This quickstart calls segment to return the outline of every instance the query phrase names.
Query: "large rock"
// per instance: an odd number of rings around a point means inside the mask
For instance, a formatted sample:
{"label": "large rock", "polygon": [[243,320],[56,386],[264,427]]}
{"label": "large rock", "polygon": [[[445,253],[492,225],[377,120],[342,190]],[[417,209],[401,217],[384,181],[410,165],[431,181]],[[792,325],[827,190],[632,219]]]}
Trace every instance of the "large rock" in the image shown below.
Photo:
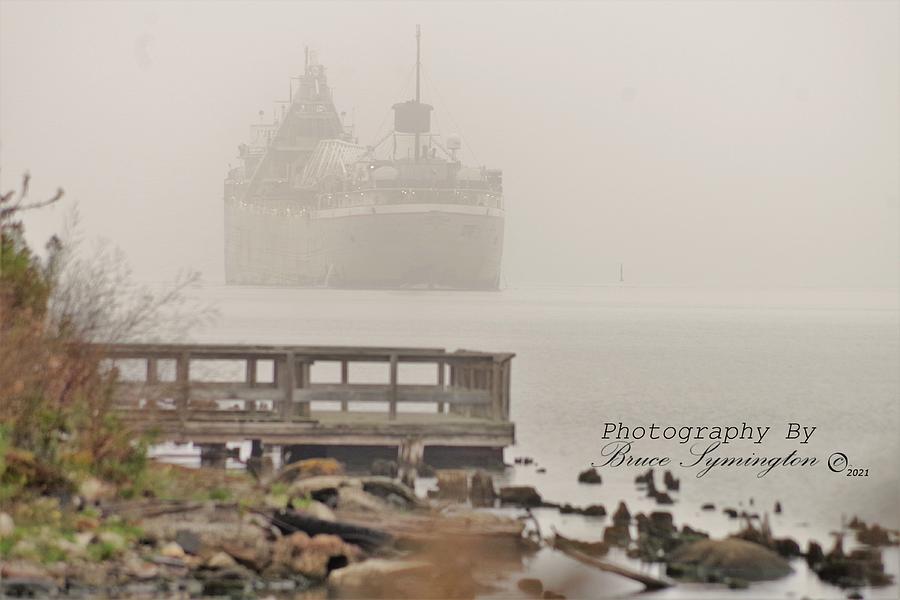
{"label": "large rock", "polygon": [[580,483],[593,484],[602,484],[602,479],[601,475],[597,472],[596,468],[590,468],[580,473],[579,472],[578,481]]}
{"label": "large rock", "polygon": [[352,564],[344,568],[333,570],[329,573],[327,584],[331,597],[344,598],[375,598],[398,597],[402,590],[402,579],[412,576],[424,576],[430,574],[435,568],[427,562],[404,560],[392,560],[373,558],[360,563]]}
{"label": "large rock", "polygon": [[510,504],[525,507],[538,507],[543,505],[543,499],[533,486],[507,486],[500,488],[499,498],[502,504]]}
{"label": "large rock", "polygon": [[332,571],[345,566],[360,559],[361,553],[358,547],[346,543],[337,535],[321,534],[312,537],[302,532],[295,532],[276,541],[273,553],[272,571],[277,574],[298,573],[313,579],[323,579]]}
{"label": "large rock", "polygon": [[678,547],[667,558],[669,575],[690,580],[709,581],[724,581],[728,579],[751,581],[773,580],[787,575],[793,571],[788,563],[774,552],[758,544],[735,538],[729,538],[721,540],[701,540]]}

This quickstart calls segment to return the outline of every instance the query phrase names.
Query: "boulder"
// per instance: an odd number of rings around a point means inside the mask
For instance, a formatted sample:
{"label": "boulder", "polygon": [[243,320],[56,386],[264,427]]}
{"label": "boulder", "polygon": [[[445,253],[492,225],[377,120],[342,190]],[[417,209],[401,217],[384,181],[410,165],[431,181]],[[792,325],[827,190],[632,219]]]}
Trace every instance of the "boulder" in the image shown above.
{"label": "boulder", "polygon": [[728,538],[721,540],[701,540],[678,547],[667,557],[669,572],[675,576],[690,580],[709,581],[724,581],[730,579],[740,579],[748,581],[760,581],[777,579],[791,573],[792,569],[784,559],[765,547],[736,538]]}
{"label": "boulder", "polygon": [[403,577],[430,574],[435,568],[427,562],[407,560],[392,560],[373,558],[363,562],[352,564],[340,569],[331,571],[328,576],[327,584],[330,597],[347,598],[372,598],[399,597]]}
{"label": "boulder", "polygon": [[595,468],[593,467],[579,473],[578,478],[578,483],[595,484],[602,484],[602,478]]}
{"label": "boulder", "polygon": [[525,507],[537,507],[543,504],[542,496],[531,486],[507,486],[500,488],[499,495],[501,504],[510,504]]}

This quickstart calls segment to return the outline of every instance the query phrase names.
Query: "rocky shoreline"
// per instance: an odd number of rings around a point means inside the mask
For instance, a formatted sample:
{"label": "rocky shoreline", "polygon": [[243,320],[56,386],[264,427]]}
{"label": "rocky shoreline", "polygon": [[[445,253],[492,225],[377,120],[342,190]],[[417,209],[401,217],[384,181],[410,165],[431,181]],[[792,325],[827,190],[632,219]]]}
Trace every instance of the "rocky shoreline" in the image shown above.
{"label": "rocky shoreline", "polygon": [[[662,509],[633,515],[623,500],[610,515],[602,504],[579,507],[545,501],[534,487],[524,486],[495,487],[492,476],[484,471],[442,470],[435,472],[437,486],[423,499],[394,477],[390,464],[373,465],[376,475],[348,475],[336,460],[314,459],[293,464],[267,477],[157,465],[153,469],[183,489],[172,497],[121,498],[118,489],[90,479],[71,497],[41,497],[0,511],[0,592],[12,597],[245,598],[470,598],[506,587],[521,569],[524,559],[542,547],[551,548],[589,566],[640,582],[648,589],[668,587],[683,581],[721,584],[737,589],[790,574],[789,560],[802,557],[822,580],[841,587],[852,597],[858,587],[891,584],[881,559],[881,547],[897,544],[898,533],[854,519],[849,525],[858,545],[846,552],[841,534],[827,553],[816,541],[803,550],[795,540],[774,536],[767,517],[723,509],[728,516],[745,521],[739,533],[720,540],[686,524],[677,527],[671,512]],[[602,541],[588,542],[542,531],[531,513],[533,508],[547,508],[604,522]],[[657,488],[653,470],[636,477],[636,486],[662,506],[675,502],[680,483],[668,472],[663,477],[664,490]],[[618,548],[632,559],[664,565],[665,577],[654,577],[605,559],[612,548]],[[540,580],[524,577],[514,583],[524,597],[562,598],[560,591],[546,589]],[[599,474],[590,469],[577,476],[582,485],[603,485]],[[497,515],[480,509],[504,506],[522,509],[518,516]]]}

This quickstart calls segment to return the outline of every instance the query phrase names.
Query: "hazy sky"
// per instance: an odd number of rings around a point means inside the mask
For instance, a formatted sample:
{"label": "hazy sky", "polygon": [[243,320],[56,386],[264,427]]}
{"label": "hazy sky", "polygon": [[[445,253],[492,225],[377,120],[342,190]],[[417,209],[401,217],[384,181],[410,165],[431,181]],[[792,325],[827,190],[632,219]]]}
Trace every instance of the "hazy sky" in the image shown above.
{"label": "hazy sky", "polygon": [[623,261],[628,282],[651,284],[897,286],[900,261],[900,5],[896,2],[845,2],[416,3],[160,2],[4,2],[0,3],[0,177],[6,190],[29,168],[38,195],[64,186],[68,200],[56,209],[29,217],[28,228],[42,238],[59,228],[68,205],[78,202],[85,235],[106,237],[124,249],[140,279],[166,279],[181,266],[200,270],[209,283],[223,280],[222,180],[258,113],[288,95],[288,78],[302,71],[304,45],[315,48],[328,73],[339,109],[355,115],[360,142],[373,143],[392,103],[410,98],[415,23],[423,25],[424,99],[434,104],[442,131],[462,134],[469,161],[503,169],[507,207],[505,282],[612,283]]}

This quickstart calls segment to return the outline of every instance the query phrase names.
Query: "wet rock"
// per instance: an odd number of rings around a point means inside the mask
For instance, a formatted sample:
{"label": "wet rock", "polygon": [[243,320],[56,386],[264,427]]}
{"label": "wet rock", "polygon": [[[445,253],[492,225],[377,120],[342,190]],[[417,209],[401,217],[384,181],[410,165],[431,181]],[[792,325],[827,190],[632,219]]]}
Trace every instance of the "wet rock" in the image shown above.
{"label": "wet rock", "polygon": [[791,538],[781,538],[773,540],[773,549],[780,555],[787,558],[797,557],[801,555],[801,549],[798,543]]}
{"label": "wet rock", "polygon": [[465,502],[468,497],[468,473],[464,470],[452,469],[454,470],[438,470],[436,473],[439,498],[459,502]]}
{"label": "wet rock", "polygon": [[674,504],[674,500],[670,497],[668,493],[664,492],[658,492],[653,496],[657,503],[663,505],[670,505]]}
{"label": "wet rock", "polygon": [[858,516],[854,515],[848,524],[848,528],[853,529],[866,529],[866,522],[858,518]]}
{"label": "wet rock", "polygon": [[396,478],[399,471],[399,467],[396,461],[393,461],[381,459],[375,459],[370,468],[370,472],[372,475],[381,476],[392,478]]}
{"label": "wet rock", "polygon": [[603,544],[623,547],[627,547],[631,540],[631,537],[629,529],[627,525],[613,525],[608,527],[604,530],[603,539]]}
{"label": "wet rock", "polygon": [[491,475],[481,471],[476,471],[471,478],[469,494],[469,498],[473,506],[480,507],[486,507],[493,506],[496,496]]}
{"label": "wet rock", "polygon": [[816,541],[810,540],[808,544],[807,550],[805,555],[807,563],[813,568],[824,560],[824,552],[820,544]]}
{"label": "wet rock", "polygon": [[583,509],[581,514],[585,516],[597,517],[601,517],[607,514],[606,510],[604,506],[600,504],[593,504],[595,505],[590,505]]}
{"label": "wet rock", "polygon": [[896,542],[892,541],[891,537],[888,531],[877,524],[874,524],[868,527],[863,523],[861,527],[857,529],[856,536],[857,540],[861,543],[872,546],[883,546],[896,545]]}
{"label": "wet rock", "polygon": [[715,504],[711,503],[706,503],[701,506],[701,510],[706,511],[714,511],[716,507],[715,508]]}
{"label": "wet rock", "polygon": [[724,581],[728,579],[742,579],[748,581],[762,581],[780,578],[793,571],[784,559],[765,547],[735,537],[722,540],[701,540],[678,547],[667,557],[668,571],[679,578],[691,580],[708,581],[712,577],[716,581]]}
{"label": "wet rock", "polygon": [[782,506],[780,502],[781,501],[776,501],[774,505],[774,513],[777,514],[781,514],[782,512]]}
{"label": "wet rock", "polygon": [[858,591],[852,591],[854,592],[850,592],[847,596],[848,600],[861,600],[865,597]]}
{"label": "wet rock", "polygon": [[863,547],[855,549],[848,555],[835,551],[830,552],[814,570],[820,578],[825,581],[841,587],[883,586],[892,583],[893,577],[885,573],[880,549],[872,547]]}
{"label": "wet rock", "polygon": [[517,584],[518,589],[529,596],[539,598],[543,592],[543,585],[540,580],[533,578],[523,578],[518,581]]}
{"label": "wet rock", "polygon": [[537,507],[543,505],[543,499],[533,486],[507,486],[500,488],[499,497],[502,504],[510,504],[525,507]]}
{"label": "wet rock", "polygon": [[730,508],[725,508],[724,510],[723,508],[723,513],[727,515],[729,519],[736,519],[738,516],[738,512],[736,509]]}
{"label": "wet rock", "polygon": [[624,525],[625,526],[629,525],[631,520],[631,515],[624,501],[620,501],[616,511],[613,515],[613,521],[614,525],[620,526]]}
{"label": "wet rock", "polygon": [[567,596],[548,590],[544,590],[544,591],[541,597],[546,600],[565,600]]}
{"label": "wet rock", "polygon": [[637,475],[633,481],[637,484],[645,484],[649,486],[653,485],[654,477],[654,472],[652,468],[646,472],[642,474]]}
{"label": "wet rock", "polygon": [[596,469],[592,467],[578,474],[578,483],[595,484],[602,484],[602,478]]}
{"label": "wet rock", "polygon": [[[543,474],[547,472],[547,469],[543,467],[539,467],[541,468],[536,469],[536,473]],[[547,593],[549,592],[544,592]]]}
{"label": "wet rock", "polygon": [[678,491],[680,488],[680,480],[675,478],[670,470],[666,470],[663,477],[664,483],[667,489],[671,491]]}

